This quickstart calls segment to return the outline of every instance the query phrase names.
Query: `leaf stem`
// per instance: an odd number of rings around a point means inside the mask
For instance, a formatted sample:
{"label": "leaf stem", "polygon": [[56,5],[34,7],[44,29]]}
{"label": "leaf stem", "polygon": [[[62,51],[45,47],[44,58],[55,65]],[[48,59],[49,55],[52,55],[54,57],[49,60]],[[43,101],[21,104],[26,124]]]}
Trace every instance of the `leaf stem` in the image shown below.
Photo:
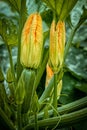
{"label": "leaf stem", "polygon": [[54,73],[54,91],[53,104],[55,111],[54,112],[54,116],[57,116],[57,112],[56,114],[57,108],[57,73]]}
{"label": "leaf stem", "polygon": [[71,46],[73,38],[77,30],[85,20],[86,19],[84,19],[80,21],[72,30],[69,37],[68,41],[66,45],[64,57],[64,61],[65,60],[69,51],[69,49]]}
{"label": "leaf stem", "polygon": [[74,35],[76,31],[76,28],[74,28],[71,32],[70,36],[66,45],[65,49],[64,60],[66,59],[69,49],[71,46]]}

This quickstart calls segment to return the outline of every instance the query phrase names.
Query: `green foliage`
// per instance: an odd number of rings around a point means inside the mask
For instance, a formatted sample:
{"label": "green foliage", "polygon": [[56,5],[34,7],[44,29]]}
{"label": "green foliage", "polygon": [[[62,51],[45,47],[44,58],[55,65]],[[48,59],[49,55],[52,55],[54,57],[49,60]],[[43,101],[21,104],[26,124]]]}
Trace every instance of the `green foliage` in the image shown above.
{"label": "green foliage", "polygon": [[[35,115],[39,119],[38,124],[43,127],[48,125],[49,128],[52,124],[52,127],[58,123],[59,123],[58,128],[62,126],[67,127],[69,125],[77,130],[82,129],[83,122],[80,120],[84,120],[84,126],[83,130],[87,128],[87,126],[85,122],[85,118],[87,118],[87,99],[82,100],[83,96],[87,96],[87,37],[87,1],[85,0],[28,0],[1,0],[0,3],[0,46],[2,41],[7,48],[9,53],[9,46],[11,50],[15,45],[17,49],[18,47],[17,62],[15,70],[11,55],[10,56],[10,65],[11,69],[8,73],[9,80],[5,79],[6,73],[4,77],[2,69],[1,71],[2,66],[0,66],[0,123],[0,129],[5,130],[3,129],[15,130],[14,126],[18,127],[17,126],[17,122],[21,124],[25,119],[23,126],[24,130],[30,129],[30,127],[34,128],[35,122],[37,123],[33,117]],[[58,82],[63,78],[63,83],[62,92],[58,101],[58,111],[60,116],[54,118],[52,114],[50,115],[51,112],[53,112],[53,107],[50,102],[52,98],[50,95],[52,94],[51,91],[53,89],[54,81],[54,75],[51,79],[46,89],[45,90],[46,69],[46,65],[49,59],[49,33],[50,27],[55,13],[56,15],[56,19],[64,20],[66,25],[66,37],[65,60],[63,68],[64,75],[58,74],[59,79]],[[21,67],[20,60],[20,55],[21,35],[22,29],[27,18],[30,14],[38,11],[41,15],[43,21],[44,39],[44,48],[43,59],[41,64],[37,70],[28,70]],[[22,107],[19,110],[18,105],[21,104]],[[4,87],[3,81],[7,82]],[[47,120],[42,120],[44,116]],[[80,121],[80,123],[75,125],[75,123]],[[39,117],[42,110],[43,114]],[[48,111],[50,107],[52,110]],[[76,103],[73,102],[77,99]],[[14,79],[11,78],[14,76]],[[69,128],[65,128],[65,130],[67,129]],[[1,52],[0,55],[1,57]],[[68,104],[66,105],[63,104]]]}
{"label": "green foliage", "polygon": [[73,1],[65,0],[50,0],[46,1],[48,0],[43,0],[53,11],[54,13],[55,11],[60,20],[65,20],[67,16],[68,16],[70,12],[73,8],[77,1],[78,0],[71,0]]}
{"label": "green foliage", "polygon": [[[18,18],[18,15],[15,13],[14,13],[10,10],[8,5],[3,2],[0,1],[0,2],[2,5],[2,7],[0,7],[0,34],[2,38],[2,40],[3,40],[5,44],[13,46],[18,44],[18,29],[17,24],[18,20],[17,22]],[[9,13],[9,15],[6,13],[6,11]],[[6,10],[5,12],[5,7],[6,9]]]}
{"label": "green foliage", "polygon": [[[12,0],[3,0],[5,2],[9,4],[12,9],[12,10],[20,12],[21,4],[21,0],[14,0],[16,1]],[[1,1],[2,1],[2,0],[1,0]]]}

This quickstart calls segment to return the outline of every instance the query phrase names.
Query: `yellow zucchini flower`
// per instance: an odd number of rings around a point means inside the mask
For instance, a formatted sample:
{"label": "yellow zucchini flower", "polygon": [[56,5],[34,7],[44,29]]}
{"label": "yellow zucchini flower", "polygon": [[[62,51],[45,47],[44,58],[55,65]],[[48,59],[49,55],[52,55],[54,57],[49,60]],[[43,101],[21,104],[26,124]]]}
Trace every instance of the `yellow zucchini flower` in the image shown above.
{"label": "yellow zucchini flower", "polygon": [[40,64],[42,58],[43,42],[43,33],[42,24],[42,20],[40,14],[36,13],[32,14],[28,17],[28,18],[26,22],[22,31],[21,42],[21,53],[20,60],[23,66],[30,68],[32,68],[37,69]]}
{"label": "yellow zucchini flower", "polygon": [[50,34],[50,40],[49,55],[49,64],[52,69],[54,72],[58,72],[61,67],[63,63],[64,55],[65,40],[65,26],[64,22],[60,21],[58,21],[57,26],[54,20],[53,21],[51,25]]}

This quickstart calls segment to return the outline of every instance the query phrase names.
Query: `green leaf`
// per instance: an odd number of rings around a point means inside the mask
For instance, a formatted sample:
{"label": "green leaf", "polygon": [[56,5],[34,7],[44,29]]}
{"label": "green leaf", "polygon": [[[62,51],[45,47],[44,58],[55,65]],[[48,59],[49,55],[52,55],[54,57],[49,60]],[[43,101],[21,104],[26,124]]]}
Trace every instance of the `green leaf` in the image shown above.
{"label": "green leaf", "polygon": [[80,84],[82,83],[78,83],[75,85],[75,89],[76,88],[81,91],[87,94],[87,83],[84,83]]}
{"label": "green leaf", "polygon": [[[20,23],[19,24],[21,24],[22,29],[23,27],[25,22],[28,15],[28,11],[26,5],[26,0],[22,0],[21,3],[20,16],[21,16],[20,19]],[[19,26],[20,26],[21,25],[19,25]]]}
{"label": "green leaf", "polygon": [[77,25],[78,23],[83,21],[84,19],[84,22],[87,17],[87,10],[85,6],[86,4],[86,0],[80,0],[82,1],[79,0],[71,12],[70,17],[71,15],[71,22],[73,26]]}
{"label": "green leaf", "polygon": [[55,1],[53,0],[41,0],[46,3],[48,7],[49,7],[53,10],[55,10]]}
{"label": "green leaf", "polygon": [[53,13],[49,8],[48,10],[44,10],[41,14],[43,21],[46,21],[44,22],[48,25],[49,29],[52,22],[53,18]]}
{"label": "green leaf", "polygon": [[76,79],[75,78],[75,77],[71,75],[71,74],[67,72],[67,73],[64,74],[63,81],[62,93],[61,93],[59,101],[63,104],[69,103],[76,100],[82,98],[80,97],[84,97],[86,94],[80,91],[75,88],[76,84],[80,82]]}
{"label": "green leaf", "polygon": [[86,130],[87,126],[87,120],[86,119],[82,121],[81,121],[78,123],[73,125],[73,128],[77,130]]}
{"label": "green leaf", "polygon": [[5,2],[10,5],[11,8],[15,11],[20,12],[21,0],[2,0]]}
{"label": "green leaf", "polygon": [[29,0],[31,1],[27,1],[27,7],[29,16],[31,13],[39,12],[40,13],[41,11],[42,13],[45,7],[42,2],[41,0]]}
{"label": "green leaf", "polygon": [[63,7],[63,5],[65,0],[56,0],[56,11],[58,16],[60,16],[61,11]]}
{"label": "green leaf", "polygon": [[[78,0],[71,0],[73,1],[67,0],[63,0],[63,3],[60,14],[59,15],[59,19],[63,20],[67,19],[66,18],[69,14],[75,5]],[[58,5],[57,8],[59,7]]]}
{"label": "green leaf", "polygon": [[85,59],[87,58],[86,54],[87,56],[87,51],[83,50],[84,49],[72,47],[70,50],[66,60],[66,66],[69,72],[70,71],[72,74],[73,75],[78,79],[83,79],[87,80],[87,68],[86,70],[87,65],[87,61]]}
{"label": "green leaf", "polygon": [[54,0],[56,1],[52,0],[50,0],[46,1],[48,0],[43,0],[47,5],[49,7],[53,10],[52,11],[56,12],[60,20],[65,20],[66,18],[69,14],[75,5],[77,1],[78,0],[71,0],[73,1],[67,0]]}

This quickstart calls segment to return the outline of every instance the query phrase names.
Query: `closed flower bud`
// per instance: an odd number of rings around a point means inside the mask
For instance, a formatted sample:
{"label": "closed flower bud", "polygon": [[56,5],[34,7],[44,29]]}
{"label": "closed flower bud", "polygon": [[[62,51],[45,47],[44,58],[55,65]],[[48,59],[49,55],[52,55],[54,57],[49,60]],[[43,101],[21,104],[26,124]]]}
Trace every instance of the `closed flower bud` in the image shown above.
{"label": "closed flower bud", "polygon": [[46,74],[47,72],[46,77],[46,88],[48,86],[49,82],[54,74],[50,66],[47,64],[46,69]]}
{"label": "closed flower bud", "polygon": [[37,13],[33,14],[31,14],[27,20],[25,24],[22,32],[21,43],[21,55],[20,59],[23,66],[24,65],[25,67],[37,69],[41,61],[42,56],[43,42],[43,36],[42,21],[41,16]]}
{"label": "closed flower bud", "polygon": [[60,21],[56,24],[58,25],[56,25],[55,21],[53,21],[51,26],[50,33],[50,40],[49,55],[49,64],[52,69],[54,72],[58,72],[61,67],[63,63],[64,53],[65,39],[65,26],[64,22]]}

